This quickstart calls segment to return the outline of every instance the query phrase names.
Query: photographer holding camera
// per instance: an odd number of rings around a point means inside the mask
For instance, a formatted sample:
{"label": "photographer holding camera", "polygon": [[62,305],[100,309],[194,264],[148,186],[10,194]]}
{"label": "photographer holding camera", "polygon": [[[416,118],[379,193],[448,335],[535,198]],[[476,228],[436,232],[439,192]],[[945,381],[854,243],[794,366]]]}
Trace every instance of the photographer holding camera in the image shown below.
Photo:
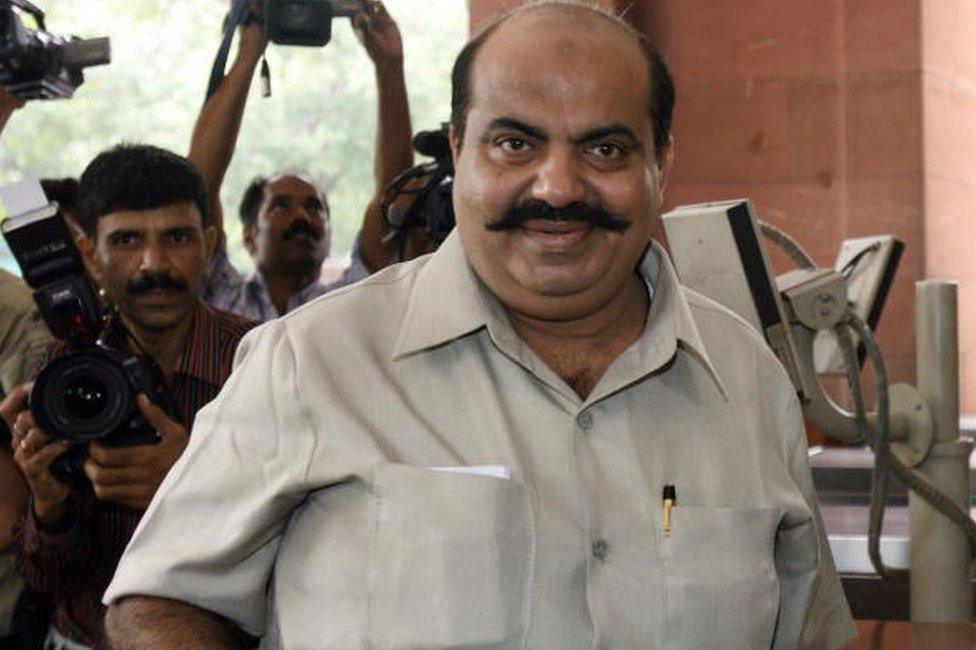
{"label": "photographer holding camera", "polygon": [[[79,218],[86,233],[80,247],[88,270],[115,311],[109,318],[100,341],[110,349],[147,356],[158,369],[163,392],[168,398],[170,413],[141,394],[137,398],[138,410],[158,435],[159,443],[121,446],[107,442],[110,431],[90,444],[83,464],[84,480],[66,485],[52,474],[52,464],[72,448],[67,442],[49,437],[27,404],[31,385],[16,387],[0,406],[0,412],[11,430],[14,458],[30,488],[31,506],[20,531],[18,565],[28,586],[51,597],[54,608],[46,647],[75,649],[104,646],[102,594],[131,535],[164,476],[183,451],[197,410],[214,398],[229,375],[237,343],[254,324],[236,316],[210,309],[198,299],[217,239],[202,178],[185,158],[151,146],[123,145],[97,156],[81,177]],[[52,364],[73,350],[62,343],[52,353]]]}
{"label": "photographer holding camera", "polygon": [[[367,208],[352,264],[339,281],[328,286],[320,281],[321,266],[330,249],[330,214],[324,193],[306,178],[289,174],[254,179],[239,205],[245,245],[255,261],[256,273],[244,279],[229,262],[222,236],[204,296],[211,305],[260,321],[272,319],[335,288],[358,280],[393,261],[394,243],[384,239],[389,231],[380,209],[379,198],[387,185],[395,176],[412,165],[411,129],[403,66],[403,49],[399,29],[380,1],[370,1],[352,18],[355,32],[375,66],[378,94],[378,125],[374,166],[376,193]],[[202,173],[209,189],[215,227],[222,233],[222,212],[219,196],[221,184],[233,154],[251,82],[267,43],[260,21],[252,20],[243,27],[238,55],[226,77],[202,109],[194,130],[188,157]],[[260,1],[251,2],[252,11],[261,7]]]}

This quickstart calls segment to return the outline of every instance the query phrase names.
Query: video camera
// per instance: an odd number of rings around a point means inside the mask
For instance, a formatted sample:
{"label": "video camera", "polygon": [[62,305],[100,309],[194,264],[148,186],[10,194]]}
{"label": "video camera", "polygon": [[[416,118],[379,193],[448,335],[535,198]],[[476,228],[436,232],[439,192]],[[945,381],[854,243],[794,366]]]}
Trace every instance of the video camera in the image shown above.
{"label": "video camera", "polygon": [[[110,63],[110,43],[108,38],[81,39],[74,36],[56,36],[46,31],[43,12],[27,0],[0,0],[0,84],[13,94],[25,100],[70,98],[74,92],[84,81],[83,68]],[[15,8],[31,15],[36,22],[37,30],[27,29]]]}
{"label": "video camera", "polygon": [[452,197],[454,169],[448,137],[449,125],[445,122],[439,130],[418,132],[413,139],[413,147],[419,153],[434,159],[430,162],[415,166],[398,175],[387,187],[381,199],[381,211],[397,237],[399,256],[402,260],[408,230],[421,227],[434,246],[439,246],[451,232],[455,224]]}
{"label": "video camera", "polygon": [[104,324],[103,309],[86,275],[80,254],[56,203],[51,203],[3,220],[0,229],[22,271],[24,280],[34,291],[34,298],[45,322],[55,337],[69,343],[73,351],[53,359],[38,373],[29,397],[30,409],[39,427],[53,438],[78,444],[52,464],[51,472],[60,481],[70,483],[85,480],[81,467],[87,452],[87,443],[97,441],[105,446],[118,447],[157,443],[160,437],[137,408],[136,397],[141,391],[167,412],[172,413],[158,367],[150,359],[111,348],[100,340]]}

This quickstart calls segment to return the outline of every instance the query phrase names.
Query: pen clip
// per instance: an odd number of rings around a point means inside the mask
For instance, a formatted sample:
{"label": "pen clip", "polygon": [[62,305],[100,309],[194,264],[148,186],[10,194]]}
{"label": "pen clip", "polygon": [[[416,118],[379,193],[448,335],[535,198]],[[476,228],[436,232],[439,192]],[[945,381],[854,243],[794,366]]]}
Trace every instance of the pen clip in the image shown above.
{"label": "pen clip", "polygon": [[673,484],[668,484],[663,487],[662,502],[663,535],[668,538],[671,533],[671,510],[676,504],[676,490]]}

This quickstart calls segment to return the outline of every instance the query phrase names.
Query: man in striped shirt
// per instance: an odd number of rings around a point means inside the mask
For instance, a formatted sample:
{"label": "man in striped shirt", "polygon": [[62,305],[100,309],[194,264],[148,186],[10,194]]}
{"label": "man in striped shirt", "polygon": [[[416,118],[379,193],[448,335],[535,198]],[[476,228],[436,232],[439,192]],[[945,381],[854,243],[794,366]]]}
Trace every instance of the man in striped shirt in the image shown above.
{"label": "man in striped shirt", "polygon": [[[149,355],[160,370],[172,406],[169,414],[140,395],[139,408],[161,437],[160,444],[113,448],[92,442],[83,468],[89,482],[76,487],[59,482],[50,473],[51,463],[68,449],[68,443],[52,439],[38,427],[26,405],[29,385],[14,389],[0,408],[12,431],[14,458],[31,488],[31,506],[19,534],[19,566],[28,585],[53,599],[54,609],[47,647],[71,649],[104,647],[102,596],[124,548],[161,481],[183,451],[197,410],[216,396],[230,372],[237,344],[254,323],[208,307],[199,300],[206,270],[218,238],[210,222],[209,205],[200,175],[186,159],[155,147],[123,145],[97,156],[81,177],[80,216],[86,235],[80,246],[92,276],[116,311],[108,323],[102,340],[112,348]],[[62,354],[70,348],[61,343],[52,354]]]}

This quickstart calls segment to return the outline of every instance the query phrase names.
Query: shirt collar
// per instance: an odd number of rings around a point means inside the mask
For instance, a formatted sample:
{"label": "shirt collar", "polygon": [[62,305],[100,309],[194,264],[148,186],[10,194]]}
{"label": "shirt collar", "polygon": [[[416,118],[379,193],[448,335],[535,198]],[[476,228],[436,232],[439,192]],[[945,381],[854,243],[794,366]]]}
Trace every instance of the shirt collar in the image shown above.
{"label": "shirt collar", "polygon": [[[247,295],[257,302],[261,320],[267,320],[281,316],[272,302],[265,282],[260,272],[256,269],[245,279],[244,290]],[[287,308],[288,312],[325,293],[328,286],[317,280],[302,289],[291,298]]]}
{"label": "shirt collar", "polygon": [[[468,263],[455,229],[418,273],[394,351],[394,359],[439,346],[487,326],[494,339],[515,336],[502,306],[478,278]],[[653,297],[644,334],[637,343],[640,372],[645,375],[659,368],[672,358],[679,345],[707,370],[723,397],[728,398],[727,390],[708,354],[675,271],[663,247],[652,241],[639,266],[640,274],[653,286]]]}
{"label": "shirt collar", "polygon": [[653,239],[639,266],[639,273],[653,285],[653,297],[644,334],[639,345],[645,346],[651,344],[658,338],[658,329],[667,333],[672,355],[678,345],[705,368],[724,398],[728,399],[727,389],[709,355],[691,311],[683,286],[678,279],[677,274],[664,248]]}
{"label": "shirt collar", "polygon": [[221,367],[218,325],[211,309],[199,300],[194,313],[189,335],[178,365],[177,373],[204,381],[213,382],[215,370]]}
{"label": "shirt collar", "polygon": [[[220,351],[217,321],[211,309],[201,301],[198,300],[193,312],[189,335],[177,366],[176,374],[193,377],[208,382],[214,383],[214,368],[220,368]],[[119,350],[124,350],[132,348],[126,340],[124,327],[118,314],[113,314],[106,327],[106,334],[103,338],[107,346]],[[139,350],[134,352],[141,356],[143,352]]]}
{"label": "shirt collar", "polygon": [[394,360],[419,351],[438,346],[484,327],[497,320],[498,310],[489,305],[494,299],[476,276],[468,263],[455,229],[420,270],[412,290],[407,309],[394,351]]}

